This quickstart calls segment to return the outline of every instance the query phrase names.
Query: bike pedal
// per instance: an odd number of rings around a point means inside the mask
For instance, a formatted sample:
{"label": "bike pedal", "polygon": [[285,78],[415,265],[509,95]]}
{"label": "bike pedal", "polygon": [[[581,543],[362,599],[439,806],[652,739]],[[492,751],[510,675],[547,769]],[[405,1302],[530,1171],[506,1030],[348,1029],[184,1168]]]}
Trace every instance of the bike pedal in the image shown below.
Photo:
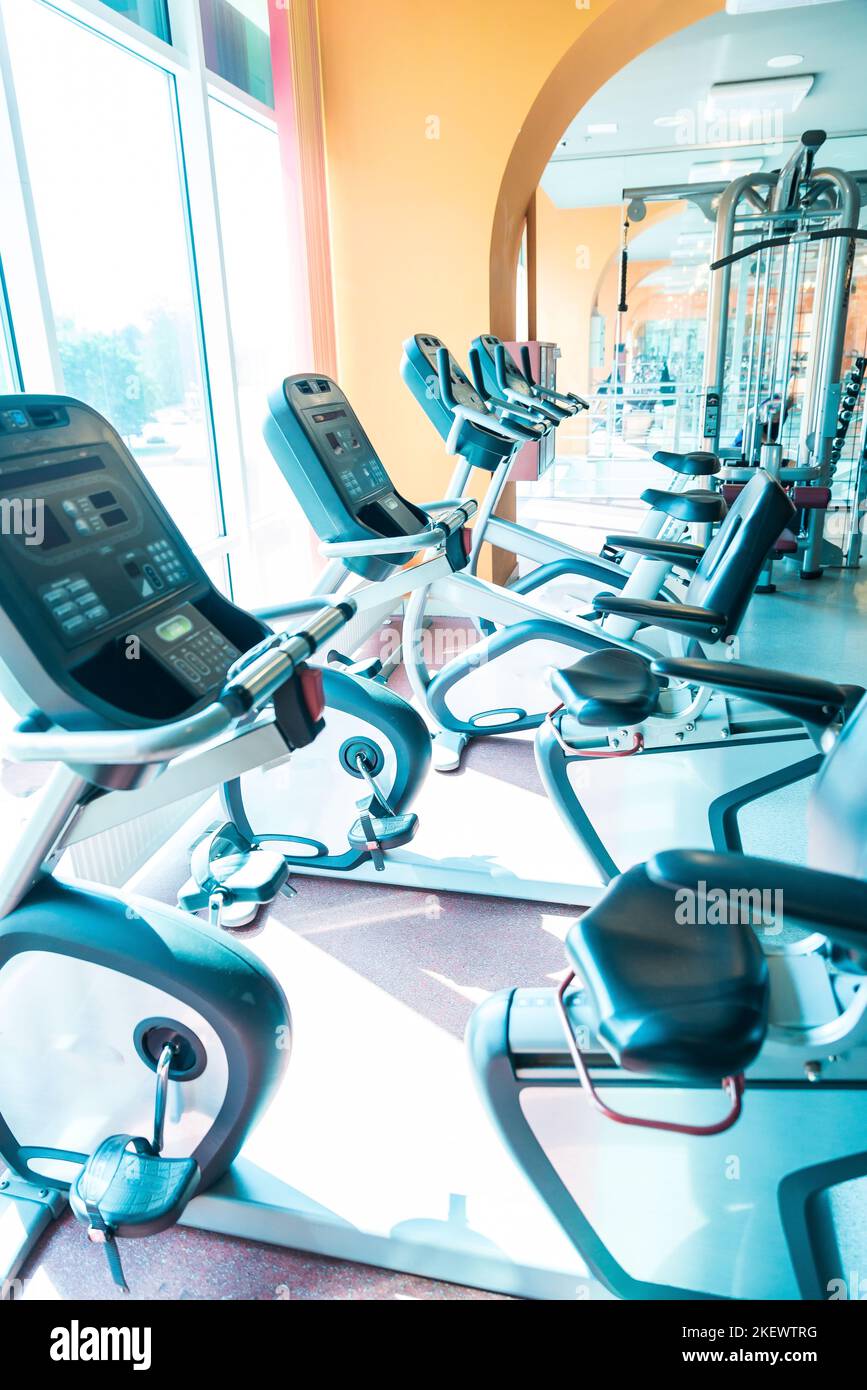
{"label": "bike pedal", "polygon": [[[360,818],[354,823],[349,832],[349,842],[354,847],[368,847],[369,840],[374,840],[381,851],[386,851],[404,846],[414,838],[418,828],[418,816],[412,813],[383,817],[368,817]],[[372,833],[365,833],[365,822]]]}
{"label": "bike pedal", "polygon": [[76,1219],[87,1227],[88,1239],[104,1247],[113,1281],[128,1293],[116,1244],[117,1236],[151,1235],[176,1223],[196,1190],[200,1175],[198,1164],[192,1157],[167,1158],[153,1151],[149,1141],[139,1136],[115,1135],[104,1140],[85,1162],[70,1189],[69,1204]]}

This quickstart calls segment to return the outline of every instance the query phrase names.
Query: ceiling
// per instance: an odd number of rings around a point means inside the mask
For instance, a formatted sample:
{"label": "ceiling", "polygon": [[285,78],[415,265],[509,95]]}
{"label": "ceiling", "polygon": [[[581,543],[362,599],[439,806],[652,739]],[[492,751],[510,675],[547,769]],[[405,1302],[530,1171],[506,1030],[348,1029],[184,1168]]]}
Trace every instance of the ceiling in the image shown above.
{"label": "ceiling", "polygon": [[[624,188],[687,183],[691,177],[716,182],[727,181],[718,166],[725,160],[752,159],[754,166],[772,170],[783,162],[785,146],[807,129],[824,128],[829,137],[819,161],[851,169],[867,169],[867,82],[863,73],[867,46],[867,0],[838,0],[749,15],[718,14],[692,25],[643,54],[602,87],[574,119],[554,153],[541,182],[546,193],[560,208],[618,204]],[[737,114],[716,115],[706,107],[712,84],[814,74],[813,86],[796,111],[779,109],[776,97],[763,93],[754,104],[761,112],[741,126]],[[767,60],[783,54],[802,54],[804,62],[785,68],[769,69]],[[588,125],[617,123],[617,133],[590,134]],[[656,125],[658,117],[678,124]]]}

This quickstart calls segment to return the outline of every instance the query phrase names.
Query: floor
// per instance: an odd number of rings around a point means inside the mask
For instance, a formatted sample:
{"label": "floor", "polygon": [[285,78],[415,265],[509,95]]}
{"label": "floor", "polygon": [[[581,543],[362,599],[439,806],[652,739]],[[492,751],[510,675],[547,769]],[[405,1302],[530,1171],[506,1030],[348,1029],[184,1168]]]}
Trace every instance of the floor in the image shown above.
{"label": "floor", "polygon": [[[574,913],[565,907],[449,894],[437,897],[412,890],[333,882],[304,877],[294,900],[278,899],[271,911],[281,926],[303,936],[453,1036],[460,1037],[473,1006],[491,991],[516,983],[549,985],[563,975],[562,938]],[[124,1260],[134,1297],[164,1299],[485,1299],[493,1295],[178,1227],[148,1241],[123,1243]],[[845,681],[867,683],[867,577],[828,573],[820,584],[802,585],[795,573],[780,566],[778,594],[756,597],[743,634],[742,657],[778,667],[803,668]],[[47,1234],[23,1273],[24,1297],[98,1299],[115,1296],[99,1249],[87,1249],[82,1229],[66,1218]],[[523,519],[560,530],[566,540],[591,539],[599,520],[561,502],[552,526],[549,499],[527,499]],[[162,861],[142,888],[171,903],[187,868],[180,857]],[[524,753],[504,742],[470,750],[469,758],[484,758],[509,779],[511,760]],[[21,795],[20,772],[9,770],[4,780],[7,791]],[[803,812],[794,802],[789,810],[793,820]]]}

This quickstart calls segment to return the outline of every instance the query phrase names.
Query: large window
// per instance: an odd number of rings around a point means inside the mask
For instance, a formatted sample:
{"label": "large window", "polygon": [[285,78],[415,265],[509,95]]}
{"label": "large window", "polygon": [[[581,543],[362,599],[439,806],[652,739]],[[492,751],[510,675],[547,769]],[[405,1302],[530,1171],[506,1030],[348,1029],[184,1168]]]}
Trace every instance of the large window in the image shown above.
{"label": "large window", "polygon": [[308,545],[287,543],[308,533],[297,503],[261,437],[268,396],[287,376],[304,368],[297,339],[300,307],[293,299],[285,235],[285,215],[277,137],[273,131],[218,101],[211,100],[211,124],[245,460],[248,515],[248,545],[237,547],[232,557],[234,592],[241,602],[270,604],[310,587],[312,551]]}
{"label": "large window", "polygon": [[167,0],[102,0],[110,8],[167,42],[171,40]]}
{"label": "large window", "polygon": [[205,55],[208,68],[265,105],[274,107],[274,96],[270,56],[268,0],[200,0]]}
{"label": "large window", "polygon": [[22,127],[65,390],[85,400],[112,421],[191,540],[202,543],[220,531],[184,204],[178,164],[172,79],[161,70],[33,0],[18,0],[5,11]]}
{"label": "large window", "polygon": [[20,361],[20,378],[10,376],[0,320],[0,389],[63,390],[88,401],[117,427],[215,581],[248,605],[273,604],[309,589],[315,565],[308,527],[260,436],[268,395],[286,375],[305,368],[308,305],[293,265],[273,104],[267,0],[63,0],[0,0],[0,251]]}
{"label": "large window", "polygon": [[8,316],[5,286],[2,265],[0,265],[0,394],[7,394],[18,389],[17,374],[13,367],[13,352],[11,327]]}

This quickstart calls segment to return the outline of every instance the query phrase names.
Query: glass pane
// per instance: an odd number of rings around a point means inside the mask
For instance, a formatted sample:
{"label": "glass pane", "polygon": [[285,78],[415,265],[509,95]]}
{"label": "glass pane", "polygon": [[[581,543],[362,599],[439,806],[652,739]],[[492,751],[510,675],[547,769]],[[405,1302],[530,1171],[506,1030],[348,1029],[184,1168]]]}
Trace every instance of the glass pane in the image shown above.
{"label": "glass pane", "polygon": [[200,0],[205,56],[208,69],[272,108],[274,99],[267,0]]}
{"label": "glass pane", "polygon": [[18,390],[18,385],[12,363],[11,338],[11,332],[6,313],[5,296],[2,266],[0,266],[0,394],[8,394]]}
{"label": "glass pane", "polygon": [[[7,317],[2,266],[0,266],[0,395],[14,393],[19,389],[12,363],[12,354],[10,349],[11,335]],[[5,798],[6,775],[10,765],[0,758],[0,835],[7,836],[11,833],[13,821],[9,819]],[[0,736],[4,736],[14,722],[15,714],[0,688]]]}
{"label": "glass pane", "polygon": [[321,563],[315,555],[310,529],[261,436],[267,398],[285,377],[310,365],[300,360],[298,326],[303,308],[293,298],[277,134],[215,100],[210,103],[213,144],[239,394],[250,524],[249,547],[232,545],[233,592],[241,603],[264,605],[307,591]]}
{"label": "glass pane", "polygon": [[172,81],[163,71],[32,0],[18,0],[5,10],[26,149],[66,390],[88,402],[109,418],[127,442],[177,521],[193,541],[213,540],[219,533],[218,510],[178,155]]}
{"label": "glass pane", "polygon": [[171,42],[171,38],[167,4],[167,0],[102,0],[107,6],[166,42]]}

